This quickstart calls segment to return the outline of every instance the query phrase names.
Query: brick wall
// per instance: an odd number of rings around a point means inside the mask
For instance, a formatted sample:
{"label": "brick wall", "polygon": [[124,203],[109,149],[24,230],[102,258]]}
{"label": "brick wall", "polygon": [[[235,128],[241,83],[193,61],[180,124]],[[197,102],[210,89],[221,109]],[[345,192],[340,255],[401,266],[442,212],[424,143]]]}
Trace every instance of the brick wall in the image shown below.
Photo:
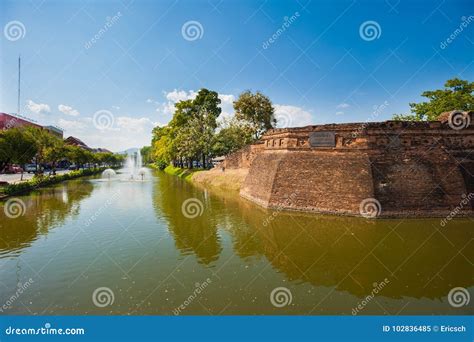
{"label": "brick wall", "polygon": [[[240,151],[238,156],[228,162],[235,167],[250,167],[248,175],[241,188],[240,195],[265,207],[358,215],[361,201],[367,198],[374,198],[380,202],[382,209],[381,216],[391,217],[410,216],[447,216],[469,193],[474,192],[474,129],[472,125],[464,130],[453,130],[444,122],[401,122],[389,121],[380,123],[370,123],[311,126],[300,128],[271,130],[262,139],[262,144],[255,148],[250,158],[252,148]],[[335,146],[312,148],[309,139],[310,133],[320,131],[335,132]],[[457,215],[473,215],[474,199],[471,199],[470,205],[464,207]]]}
{"label": "brick wall", "polygon": [[248,145],[241,149],[237,151],[226,156],[225,160],[224,160],[223,164],[225,168],[230,169],[249,168],[253,160],[259,152],[263,150],[264,147],[262,143],[257,143],[252,145]]}

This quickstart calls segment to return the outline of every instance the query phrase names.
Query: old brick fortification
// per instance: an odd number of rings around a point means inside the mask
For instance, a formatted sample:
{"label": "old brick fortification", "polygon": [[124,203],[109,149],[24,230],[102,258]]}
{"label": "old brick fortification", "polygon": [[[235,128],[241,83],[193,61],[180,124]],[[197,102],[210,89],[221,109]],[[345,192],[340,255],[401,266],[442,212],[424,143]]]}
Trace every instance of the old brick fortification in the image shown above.
{"label": "old brick fortification", "polygon": [[452,129],[448,123],[446,115],[440,117],[440,121],[421,122],[390,121],[374,123],[333,124],[271,130],[264,135],[260,144],[251,146],[229,157],[225,162],[229,168],[249,167],[249,171],[240,192],[241,196],[268,208],[287,209],[354,215],[360,215],[360,204],[367,199],[376,199],[381,205],[380,217],[444,217],[456,209],[457,216],[473,215],[474,204],[474,165],[474,120],[471,113],[463,113],[471,119],[470,125],[462,129]]}
{"label": "old brick fortification", "polygon": [[250,166],[253,160],[259,152],[263,151],[265,147],[263,141],[259,141],[258,143],[252,145],[248,145],[241,149],[237,151],[226,156],[223,162],[223,166],[227,169],[248,169]]}

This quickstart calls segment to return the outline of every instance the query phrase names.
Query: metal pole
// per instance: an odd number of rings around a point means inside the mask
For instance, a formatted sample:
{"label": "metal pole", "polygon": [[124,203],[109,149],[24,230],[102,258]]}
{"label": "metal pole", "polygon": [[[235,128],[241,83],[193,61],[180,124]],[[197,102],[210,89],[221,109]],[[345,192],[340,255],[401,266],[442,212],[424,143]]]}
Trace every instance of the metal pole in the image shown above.
{"label": "metal pole", "polygon": [[19,55],[18,62],[18,97],[17,110],[17,114],[20,115],[20,85],[21,67],[21,55]]}

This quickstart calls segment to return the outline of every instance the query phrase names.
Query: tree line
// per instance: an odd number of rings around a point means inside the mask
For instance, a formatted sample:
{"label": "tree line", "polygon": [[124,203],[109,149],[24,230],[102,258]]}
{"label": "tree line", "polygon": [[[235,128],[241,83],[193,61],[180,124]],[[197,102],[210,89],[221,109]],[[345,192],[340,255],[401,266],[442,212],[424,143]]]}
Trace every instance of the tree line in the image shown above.
{"label": "tree line", "polygon": [[123,161],[125,156],[120,155],[107,152],[93,152],[77,146],[67,145],[64,140],[50,133],[46,130],[34,127],[27,127],[23,126],[0,131],[0,172],[4,172],[8,165],[14,164],[23,165],[30,163],[34,160],[38,171],[41,172],[41,166],[47,164],[51,166],[51,173],[55,173],[58,163],[63,160],[67,160],[82,168],[87,164],[106,164],[110,166],[119,166]]}
{"label": "tree line", "polygon": [[226,155],[239,149],[246,145],[258,140],[265,131],[275,127],[276,123],[273,104],[268,97],[259,92],[253,93],[249,91],[243,92],[233,104],[235,115],[231,118],[218,119],[222,111],[220,106],[221,102],[217,92],[201,88],[194,99],[180,101],[175,104],[175,111],[171,121],[166,125],[153,128],[151,146],[142,148],[141,152],[145,162],[155,162],[161,169],[170,164],[181,167],[193,168],[197,166],[205,168],[211,166],[211,159],[216,156]]}
{"label": "tree line", "polygon": [[[210,158],[229,154],[259,139],[264,132],[276,126],[276,122],[273,105],[269,98],[259,92],[254,93],[247,91],[241,94],[233,104],[235,115],[231,118],[224,118],[218,123],[218,118],[221,113],[220,102],[217,92],[205,89],[201,89],[194,100],[181,101],[175,104],[175,112],[172,119],[167,125],[153,128],[151,146],[144,147],[141,151],[145,163],[156,163],[162,169],[171,163],[175,166],[192,168],[198,160],[200,166],[208,166]],[[410,113],[393,115],[393,120],[418,121],[435,121],[441,113],[455,110],[470,111],[474,110],[474,83],[456,77],[445,82],[444,89],[425,91],[420,95],[428,100],[418,103],[410,103]]]}
{"label": "tree line", "polygon": [[398,114],[394,115],[394,120],[419,121],[434,121],[441,113],[455,110],[468,111],[474,110],[474,82],[471,82],[457,78],[453,78],[445,82],[444,89],[431,90],[423,92],[421,95],[429,100],[418,103],[409,103],[411,113],[407,114]]}

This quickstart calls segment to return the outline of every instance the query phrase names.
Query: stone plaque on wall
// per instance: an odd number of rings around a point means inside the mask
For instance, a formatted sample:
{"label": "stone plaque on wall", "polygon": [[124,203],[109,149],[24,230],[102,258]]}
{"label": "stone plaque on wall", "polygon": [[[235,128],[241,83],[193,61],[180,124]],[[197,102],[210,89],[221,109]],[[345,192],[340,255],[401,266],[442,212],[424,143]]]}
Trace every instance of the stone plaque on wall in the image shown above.
{"label": "stone plaque on wall", "polygon": [[309,136],[309,142],[311,147],[335,147],[336,145],[335,133],[333,132],[311,132]]}

